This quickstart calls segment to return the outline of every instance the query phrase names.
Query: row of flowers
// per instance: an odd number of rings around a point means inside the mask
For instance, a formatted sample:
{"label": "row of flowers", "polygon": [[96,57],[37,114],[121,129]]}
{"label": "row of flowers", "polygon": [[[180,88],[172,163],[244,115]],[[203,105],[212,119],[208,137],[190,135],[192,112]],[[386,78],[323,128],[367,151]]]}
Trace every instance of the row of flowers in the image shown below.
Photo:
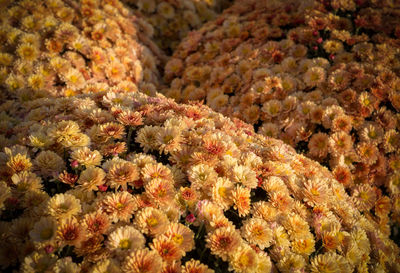
{"label": "row of flowers", "polygon": [[[327,269],[348,272],[354,269],[361,271],[398,270],[399,249],[372,219],[360,212],[341,184],[337,182],[327,169],[299,154],[283,142],[254,133],[250,125],[224,117],[205,106],[178,104],[159,95],[153,98],[140,93],[100,92],[68,98],[46,98],[25,102],[9,100],[1,105],[3,115],[13,113],[9,129],[16,138],[6,138],[9,142],[0,156],[2,196],[1,251],[0,261],[3,268],[19,263],[23,272],[42,271],[67,272],[80,270],[90,272],[117,271],[121,268],[126,272],[208,272],[212,269],[227,268],[236,272],[268,272],[273,266],[284,272],[292,270],[310,270],[315,273]],[[196,252],[195,245],[205,241],[203,251],[210,251],[213,263],[203,264],[204,256]],[[39,121],[35,118],[39,112],[41,117]]]}
{"label": "row of flowers", "polygon": [[217,19],[207,24],[184,39],[166,65],[164,79],[171,84],[162,93],[179,101],[204,100],[211,108],[228,116],[239,118],[255,126],[260,134],[284,140],[298,151],[328,167],[350,195],[358,208],[379,223],[382,231],[389,234],[393,221],[399,223],[400,195],[400,95],[399,60],[400,52],[398,19],[400,15],[399,6],[392,6],[381,1],[291,1],[287,2],[273,1],[247,1],[246,4],[239,2],[229,8]]}

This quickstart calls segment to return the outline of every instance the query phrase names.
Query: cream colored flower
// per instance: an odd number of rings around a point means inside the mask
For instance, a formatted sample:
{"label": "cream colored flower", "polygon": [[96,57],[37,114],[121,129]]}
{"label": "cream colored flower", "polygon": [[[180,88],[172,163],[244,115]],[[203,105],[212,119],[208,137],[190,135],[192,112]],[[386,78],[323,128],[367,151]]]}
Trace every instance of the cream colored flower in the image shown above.
{"label": "cream colored flower", "polygon": [[156,236],[164,233],[168,226],[169,222],[167,217],[164,212],[158,209],[150,207],[146,207],[138,212],[135,216],[135,221],[134,219],[135,226],[137,226],[140,231],[151,236]]}
{"label": "cream colored flower", "polygon": [[81,211],[81,205],[79,199],[72,195],[67,193],[63,194],[57,194],[50,199],[47,204],[48,213],[52,216],[57,219],[65,219],[76,215],[80,213]]}
{"label": "cream colored flower", "polygon": [[273,234],[271,229],[267,222],[265,220],[258,218],[251,218],[245,221],[244,221],[243,225],[241,228],[241,233],[244,238],[251,244],[255,244],[259,246],[261,250],[262,249],[269,247],[271,243],[273,238]]}
{"label": "cream colored flower", "polygon": [[111,251],[115,251],[117,255],[120,255],[127,251],[143,249],[145,245],[145,239],[143,235],[138,230],[131,226],[122,226],[113,231],[108,237],[107,246]]}
{"label": "cream colored flower", "polygon": [[96,150],[92,151],[87,147],[82,147],[74,150],[71,154],[71,158],[72,160],[76,160],[79,164],[85,166],[85,167],[98,166],[100,165],[103,158],[101,154]]}

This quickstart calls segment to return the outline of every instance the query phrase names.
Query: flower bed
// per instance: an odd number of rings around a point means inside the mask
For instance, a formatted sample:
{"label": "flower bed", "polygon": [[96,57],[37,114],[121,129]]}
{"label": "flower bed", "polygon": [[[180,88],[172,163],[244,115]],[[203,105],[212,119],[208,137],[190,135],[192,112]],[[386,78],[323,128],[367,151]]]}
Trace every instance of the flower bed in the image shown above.
{"label": "flower bed", "polygon": [[211,108],[228,116],[237,117],[255,126],[259,134],[284,140],[298,151],[328,167],[345,188],[358,208],[379,224],[381,231],[390,234],[390,225],[400,222],[400,133],[400,77],[400,39],[400,6],[371,1],[239,1],[219,17],[193,33],[183,40],[166,66],[164,77],[169,84],[162,93],[179,101],[204,100]]}

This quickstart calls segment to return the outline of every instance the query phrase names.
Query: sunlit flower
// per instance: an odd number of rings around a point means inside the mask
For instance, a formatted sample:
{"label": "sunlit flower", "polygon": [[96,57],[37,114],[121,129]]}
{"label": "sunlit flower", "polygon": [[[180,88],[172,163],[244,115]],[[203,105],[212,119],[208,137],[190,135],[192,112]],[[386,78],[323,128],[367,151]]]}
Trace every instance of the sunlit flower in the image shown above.
{"label": "sunlit flower", "polygon": [[283,272],[287,273],[295,271],[299,271],[305,268],[307,264],[303,256],[302,256],[298,254],[291,253],[287,255],[286,255],[280,260],[279,261],[277,265],[279,270]]}
{"label": "sunlit flower", "polygon": [[81,212],[81,204],[79,199],[72,195],[67,193],[63,194],[57,194],[50,199],[47,204],[48,213],[57,219],[65,219],[70,217],[75,216]]}
{"label": "sunlit flower", "polygon": [[81,242],[85,239],[85,236],[84,231],[82,227],[78,222],[76,218],[67,218],[69,219],[62,220],[58,227],[57,232],[57,238],[61,243],[63,245],[68,245],[79,246]]}
{"label": "sunlit flower", "polygon": [[124,192],[113,193],[106,196],[100,201],[99,206],[103,212],[107,214],[113,222],[123,221],[127,222],[131,218],[134,211],[138,209],[134,199],[130,193],[123,191]]}
{"label": "sunlit flower", "polygon": [[230,261],[230,266],[236,271],[234,272],[242,273],[246,273],[255,272],[256,269],[258,264],[258,260],[257,262],[258,257],[255,251],[250,247],[246,245],[242,244],[242,245],[235,249],[231,255],[232,255],[232,259]]}
{"label": "sunlit flower", "polygon": [[149,197],[153,199],[155,203],[162,205],[168,205],[173,199],[175,195],[175,191],[172,184],[171,185],[171,181],[163,179],[157,178],[156,178],[147,183],[145,186],[146,193],[148,193]]}
{"label": "sunlit flower", "polygon": [[83,220],[83,225],[86,229],[90,235],[98,235],[106,233],[110,226],[110,220],[108,216],[100,211],[99,211],[94,212],[89,214],[86,214]]}
{"label": "sunlit flower", "polygon": [[158,209],[150,207],[146,207],[139,211],[135,216],[134,222],[140,231],[144,233],[152,236],[156,236],[161,234],[165,232],[168,227],[169,221],[167,217],[164,212]]}
{"label": "sunlit flower", "polygon": [[334,133],[330,136],[329,141],[329,152],[335,155],[344,155],[352,149],[353,142],[350,135],[349,135],[342,131],[341,131]]}
{"label": "sunlit flower", "polygon": [[167,231],[163,234],[168,237],[173,241],[181,248],[186,252],[191,251],[194,247],[194,235],[193,231],[184,225],[183,225],[179,223],[173,223],[169,225]]}
{"label": "sunlit flower", "polygon": [[58,260],[57,261],[54,266],[54,272],[57,273],[66,273],[79,272],[81,269],[80,264],[77,264],[73,262],[71,257],[66,257]]}
{"label": "sunlit flower", "polygon": [[6,165],[12,174],[24,171],[28,171],[31,169],[32,165],[30,158],[28,156],[24,154],[19,154],[19,153],[14,156],[13,156],[7,161]]}
{"label": "sunlit flower", "polygon": [[234,204],[234,208],[238,210],[239,217],[247,215],[250,211],[250,202],[251,204],[250,195],[250,189],[245,187],[242,187],[238,185],[237,187],[232,190],[232,199]]}
{"label": "sunlit flower", "polygon": [[143,235],[137,230],[131,226],[122,226],[113,231],[108,237],[107,243],[107,248],[117,253],[117,255],[123,255],[125,251],[138,250],[144,248],[145,243],[145,239]]}
{"label": "sunlit flower", "polygon": [[127,184],[132,182],[138,179],[139,177],[139,171],[135,164],[134,164],[130,162],[126,161],[124,162],[119,162],[113,163],[109,169],[107,174],[107,178],[110,183],[111,187],[116,189],[116,190],[120,187],[125,190],[127,190]]}
{"label": "sunlit flower", "polygon": [[214,272],[213,270],[209,269],[207,265],[203,264],[200,261],[192,259],[188,261],[187,261],[183,267],[182,265],[182,268],[181,273],[210,273]]}
{"label": "sunlit flower", "polygon": [[358,185],[354,190],[353,195],[352,193],[352,198],[357,207],[362,211],[365,211],[370,209],[374,206],[377,199],[376,193],[374,189],[369,185]]}
{"label": "sunlit flower", "polygon": [[163,262],[161,258],[156,251],[146,248],[138,250],[132,252],[127,256],[122,264],[122,268],[123,272],[144,273],[157,273],[161,272]]}
{"label": "sunlit flower", "polygon": [[212,200],[217,204],[222,207],[222,208],[227,209],[233,204],[233,202],[231,198],[231,192],[233,188],[233,183],[228,179],[219,177],[216,182],[213,186],[212,191]]}
{"label": "sunlit flower", "polygon": [[241,238],[238,231],[235,230],[234,227],[223,227],[215,230],[211,232],[207,235],[206,242],[206,246],[211,249],[211,253],[221,258],[222,260],[227,261],[229,257],[232,253],[241,243]]}
{"label": "sunlit flower", "polygon": [[78,180],[77,181],[78,184],[81,184],[84,189],[94,191],[98,190],[98,187],[104,184],[105,180],[106,174],[103,170],[103,169],[96,167],[90,167],[81,172],[81,173]]}
{"label": "sunlit flower", "polygon": [[161,235],[153,239],[153,241],[151,245],[151,249],[153,249],[158,252],[158,253],[165,262],[169,263],[180,260],[185,253],[185,251],[177,244],[173,241],[173,239],[168,237],[164,235]]}
{"label": "sunlit flower", "polygon": [[76,160],[79,164],[83,165],[86,167],[96,166],[100,165],[103,158],[101,154],[96,150],[92,151],[87,147],[84,147],[76,149],[71,153],[71,158],[72,160]]}
{"label": "sunlit flower", "polygon": [[270,246],[273,236],[272,232],[269,226],[265,220],[257,218],[251,218],[243,223],[243,227],[242,225],[241,230],[242,235],[250,244],[254,244],[258,245],[261,249],[263,249]]}
{"label": "sunlit flower", "polygon": [[172,176],[171,170],[162,164],[160,163],[156,163],[158,164],[147,164],[141,169],[141,173],[143,177],[143,178],[146,182],[150,181],[154,179],[161,179],[169,181],[173,181]]}
{"label": "sunlit flower", "polygon": [[310,234],[308,235],[303,237],[295,238],[294,239],[292,242],[292,250],[296,253],[304,255],[309,255],[315,251],[315,242],[314,238],[312,234]]}
{"label": "sunlit flower", "polygon": [[350,265],[348,263],[344,257],[332,252],[329,252],[325,254],[321,254],[315,257],[311,262],[311,272],[325,272],[323,273],[332,272],[347,272],[351,271]]}

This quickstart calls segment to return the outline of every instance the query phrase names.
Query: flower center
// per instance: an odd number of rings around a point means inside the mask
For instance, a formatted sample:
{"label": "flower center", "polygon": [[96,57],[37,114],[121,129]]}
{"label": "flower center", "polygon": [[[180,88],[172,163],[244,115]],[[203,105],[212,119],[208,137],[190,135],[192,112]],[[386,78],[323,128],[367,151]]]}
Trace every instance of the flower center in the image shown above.
{"label": "flower center", "polygon": [[131,241],[128,239],[122,239],[119,243],[119,248],[124,249],[129,249],[131,246]]}

